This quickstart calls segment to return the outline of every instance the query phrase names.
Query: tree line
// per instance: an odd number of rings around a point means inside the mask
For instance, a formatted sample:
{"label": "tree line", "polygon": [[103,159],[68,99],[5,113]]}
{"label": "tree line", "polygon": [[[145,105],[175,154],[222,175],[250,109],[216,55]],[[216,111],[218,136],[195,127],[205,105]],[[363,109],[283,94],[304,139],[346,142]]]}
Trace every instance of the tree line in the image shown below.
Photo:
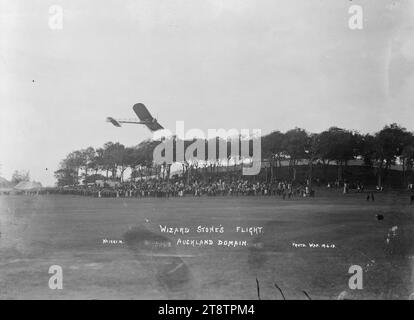
{"label": "tree line", "polygon": [[[295,128],[283,133],[279,131],[274,131],[261,137],[261,147],[262,159],[269,162],[272,179],[276,177],[278,168],[282,167],[282,163],[287,161],[291,179],[295,181],[296,168],[303,159],[309,167],[308,175],[311,180],[314,166],[319,164],[326,171],[329,165],[336,164],[338,172],[338,180],[344,180],[343,172],[350,160],[361,159],[366,166],[375,168],[377,183],[380,187],[391,166],[398,163],[402,168],[402,184],[407,184],[407,173],[412,171],[414,163],[414,134],[398,124],[393,123],[373,134],[362,134],[356,131],[336,127],[332,127],[320,133],[312,133],[300,128]],[[81,178],[85,183],[95,181],[95,179],[116,179],[124,182],[124,174],[126,169],[131,169],[131,180],[141,177],[157,175],[168,178],[170,174],[170,165],[158,165],[153,162],[153,155],[154,149],[161,141],[145,140],[136,146],[127,147],[119,143],[107,142],[100,148],[96,149],[92,147],[71,152],[61,161],[59,169],[54,173],[59,186],[79,184]],[[224,140],[216,137],[217,156],[213,162],[210,156],[203,161],[192,161],[185,159],[181,164],[184,172],[202,167],[211,169],[238,163],[243,159],[232,156],[230,140],[224,141],[228,145],[226,159],[219,158],[218,145]],[[196,140],[185,140],[184,145],[185,150]],[[206,139],[206,152],[208,142]]]}

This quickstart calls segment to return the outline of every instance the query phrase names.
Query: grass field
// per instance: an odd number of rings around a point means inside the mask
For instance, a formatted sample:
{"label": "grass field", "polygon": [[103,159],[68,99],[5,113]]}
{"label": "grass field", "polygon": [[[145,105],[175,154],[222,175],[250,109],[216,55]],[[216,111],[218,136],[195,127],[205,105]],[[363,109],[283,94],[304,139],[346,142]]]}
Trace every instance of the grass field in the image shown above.
{"label": "grass field", "polygon": [[[287,299],[306,299],[305,290],[312,299],[335,299],[345,290],[348,299],[407,299],[413,290],[414,242],[414,206],[410,206],[408,194],[386,193],[376,195],[375,202],[367,202],[363,194],[342,195],[333,191],[317,192],[317,198],[298,198],[285,201],[278,197],[192,197],[164,199],[154,198],[137,199],[129,198],[94,198],[50,195],[38,196],[0,196],[0,299],[258,299],[256,279],[258,279],[261,299],[283,299],[280,293],[275,287],[275,283],[281,288]],[[203,246],[199,247],[175,245],[178,239],[247,240],[248,247]],[[350,265],[360,265],[363,270],[363,290],[350,290],[348,285]],[[50,275],[48,271],[51,265],[60,265],[63,270],[63,290],[51,290],[48,286]],[[190,233],[185,235],[161,233],[160,225],[190,228]],[[247,227],[263,227],[263,234],[252,235],[236,233],[236,226]],[[213,226],[223,226],[224,233],[196,233],[197,226]],[[334,248],[309,248],[310,242],[320,244],[334,244]],[[384,220],[377,220],[376,214],[383,214]],[[307,247],[294,247],[293,243],[303,244]],[[113,240],[114,243],[104,243],[104,239]],[[394,233],[389,231],[393,226],[397,226]],[[170,241],[172,247],[162,247]]]}

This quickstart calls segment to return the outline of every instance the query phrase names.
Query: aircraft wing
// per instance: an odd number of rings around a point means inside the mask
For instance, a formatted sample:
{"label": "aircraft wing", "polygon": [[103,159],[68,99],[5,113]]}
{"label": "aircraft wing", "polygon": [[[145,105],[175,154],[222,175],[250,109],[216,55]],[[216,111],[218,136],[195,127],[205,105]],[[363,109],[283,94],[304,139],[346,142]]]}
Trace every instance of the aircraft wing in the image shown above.
{"label": "aircraft wing", "polygon": [[165,129],[156,121],[152,122],[145,123],[145,124],[148,128],[148,129],[152,131],[156,131],[158,130]]}
{"label": "aircraft wing", "polygon": [[154,119],[148,110],[145,106],[145,105],[141,103],[138,103],[133,106],[133,109],[136,114],[140,120],[141,121],[151,121]]}
{"label": "aircraft wing", "polygon": [[142,123],[146,125],[150,131],[155,131],[163,129],[164,129],[150,113],[144,104],[140,103],[138,103],[133,106],[133,109],[136,114]]}

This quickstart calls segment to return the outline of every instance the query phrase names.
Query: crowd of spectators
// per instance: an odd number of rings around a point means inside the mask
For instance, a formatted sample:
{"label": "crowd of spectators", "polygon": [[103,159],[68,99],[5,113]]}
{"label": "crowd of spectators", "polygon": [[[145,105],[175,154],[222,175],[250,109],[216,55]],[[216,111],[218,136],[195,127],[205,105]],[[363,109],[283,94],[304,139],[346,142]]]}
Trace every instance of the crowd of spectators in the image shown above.
{"label": "crowd of spectators", "polygon": [[199,177],[191,179],[181,177],[177,177],[166,180],[151,178],[153,179],[145,179],[134,182],[119,183],[117,186],[111,187],[106,183],[102,186],[95,184],[62,187],[49,190],[49,193],[68,194],[101,197],[174,197],[195,196],[197,197],[206,196],[279,196],[284,198],[290,198],[294,196],[309,197],[314,196],[315,192],[310,187],[308,183],[298,184],[297,182],[294,186],[291,182],[285,181],[277,181],[269,182],[256,180],[234,175],[224,175],[215,177],[203,178]]}
{"label": "crowd of spectators", "polygon": [[[278,196],[284,199],[295,197],[315,197],[315,189],[312,187],[326,187],[329,189],[336,189],[346,194],[352,190],[358,193],[365,193],[365,188],[363,184],[359,182],[340,181],[329,182],[326,184],[322,184],[319,179],[315,179],[311,184],[309,180],[301,182],[295,181],[293,184],[291,181],[281,180],[266,181],[266,179],[247,177],[236,174],[224,174],[220,175],[211,175],[207,177],[199,175],[192,178],[176,176],[167,180],[158,178],[151,178],[134,181],[121,182],[117,181],[115,184],[111,181],[97,183],[81,184],[74,186],[68,186],[43,189],[35,194],[43,194],[47,193],[56,194],[65,194],[98,197],[133,197],[137,198],[146,197],[165,197],[163,198],[193,196],[197,197],[206,196]],[[414,192],[414,187],[411,182],[408,186],[409,191]],[[377,188],[373,191],[383,191],[383,188]]]}

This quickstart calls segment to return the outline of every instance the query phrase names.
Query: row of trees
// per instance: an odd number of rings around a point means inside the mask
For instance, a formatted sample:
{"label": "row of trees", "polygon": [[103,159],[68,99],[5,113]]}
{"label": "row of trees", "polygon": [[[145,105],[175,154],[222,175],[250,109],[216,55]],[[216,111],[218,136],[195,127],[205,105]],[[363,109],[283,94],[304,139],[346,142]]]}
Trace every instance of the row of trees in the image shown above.
{"label": "row of trees", "polygon": [[414,167],[414,137],[413,133],[396,124],[386,125],[382,130],[373,135],[365,134],[340,128],[334,127],[317,134],[309,133],[302,129],[296,128],[283,133],[276,131],[262,138],[262,148],[264,156],[277,165],[283,160],[288,159],[293,172],[298,161],[306,159],[310,167],[310,178],[312,173],[312,166],[317,162],[321,163],[325,171],[330,164],[336,164],[338,169],[338,180],[343,180],[343,169],[350,160],[359,159],[363,160],[365,165],[376,168],[378,186],[382,186],[382,180],[387,174],[390,167],[398,162],[402,167],[404,185],[406,181],[406,172]]}
{"label": "row of trees", "polygon": [[127,168],[132,168],[133,175],[137,175],[137,173],[143,174],[142,169],[147,169],[152,167],[152,152],[148,149],[155,146],[155,142],[146,141],[135,147],[126,147],[120,143],[106,142],[102,148],[95,149],[91,147],[84,149],[71,152],[61,161],[59,170],[54,173],[58,181],[58,185],[71,185],[78,184],[80,179],[83,178],[85,183],[91,181],[95,181],[96,178],[109,178],[109,174],[112,179],[117,179],[119,172],[119,177],[123,182],[124,173]]}
{"label": "row of trees", "polygon": [[30,181],[30,173],[27,171],[19,171],[17,170],[13,172],[11,182],[13,185],[17,185],[19,183],[23,181]]}
{"label": "row of trees", "polygon": [[[402,165],[403,171],[402,183],[406,183],[406,172],[413,168],[414,160],[414,135],[406,129],[396,124],[391,124],[374,134],[365,134],[340,128],[334,127],[320,133],[310,133],[303,129],[297,128],[284,132],[276,131],[261,137],[261,150],[262,158],[270,162],[271,175],[273,179],[284,161],[288,161],[289,172],[294,181],[296,174],[296,168],[300,161],[306,161],[309,167],[309,175],[311,179],[314,165],[319,163],[323,167],[325,172],[330,164],[336,164],[338,169],[338,179],[342,181],[344,169],[350,160],[359,159],[363,160],[365,165],[375,168],[378,180],[378,185],[382,185],[383,180],[391,166],[397,163]],[[153,156],[154,148],[161,142],[147,140],[134,147],[126,147],[119,143],[108,142],[101,148],[96,149],[92,147],[71,152],[60,164],[60,169],[54,173],[60,185],[78,184],[82,177],[86,183],[97,178],[107,178],[124,180],[124,171],[130,167],[132,179],[142,176],[158,174],[169,177],[170,165],[164,165],[158,166],[153,163]],[[227,145],[226,159],[220,159],[218,147],[223,140],[218,139],[215,161],[207,160],[207,142],[205,151],[206,157],[204,163],[184,160],[182,164],[184,171],[202,166],[207,167],[228,166],[231,158],[234,164],[239,163],[242,159],[231,154],[231,141],[224,141]],[[193,141],[188,140],[184,142],[185,151]],[[250,141],[250,153],[252,153],[252,141]],[[178,143],[175,138],[174,147]]]}

